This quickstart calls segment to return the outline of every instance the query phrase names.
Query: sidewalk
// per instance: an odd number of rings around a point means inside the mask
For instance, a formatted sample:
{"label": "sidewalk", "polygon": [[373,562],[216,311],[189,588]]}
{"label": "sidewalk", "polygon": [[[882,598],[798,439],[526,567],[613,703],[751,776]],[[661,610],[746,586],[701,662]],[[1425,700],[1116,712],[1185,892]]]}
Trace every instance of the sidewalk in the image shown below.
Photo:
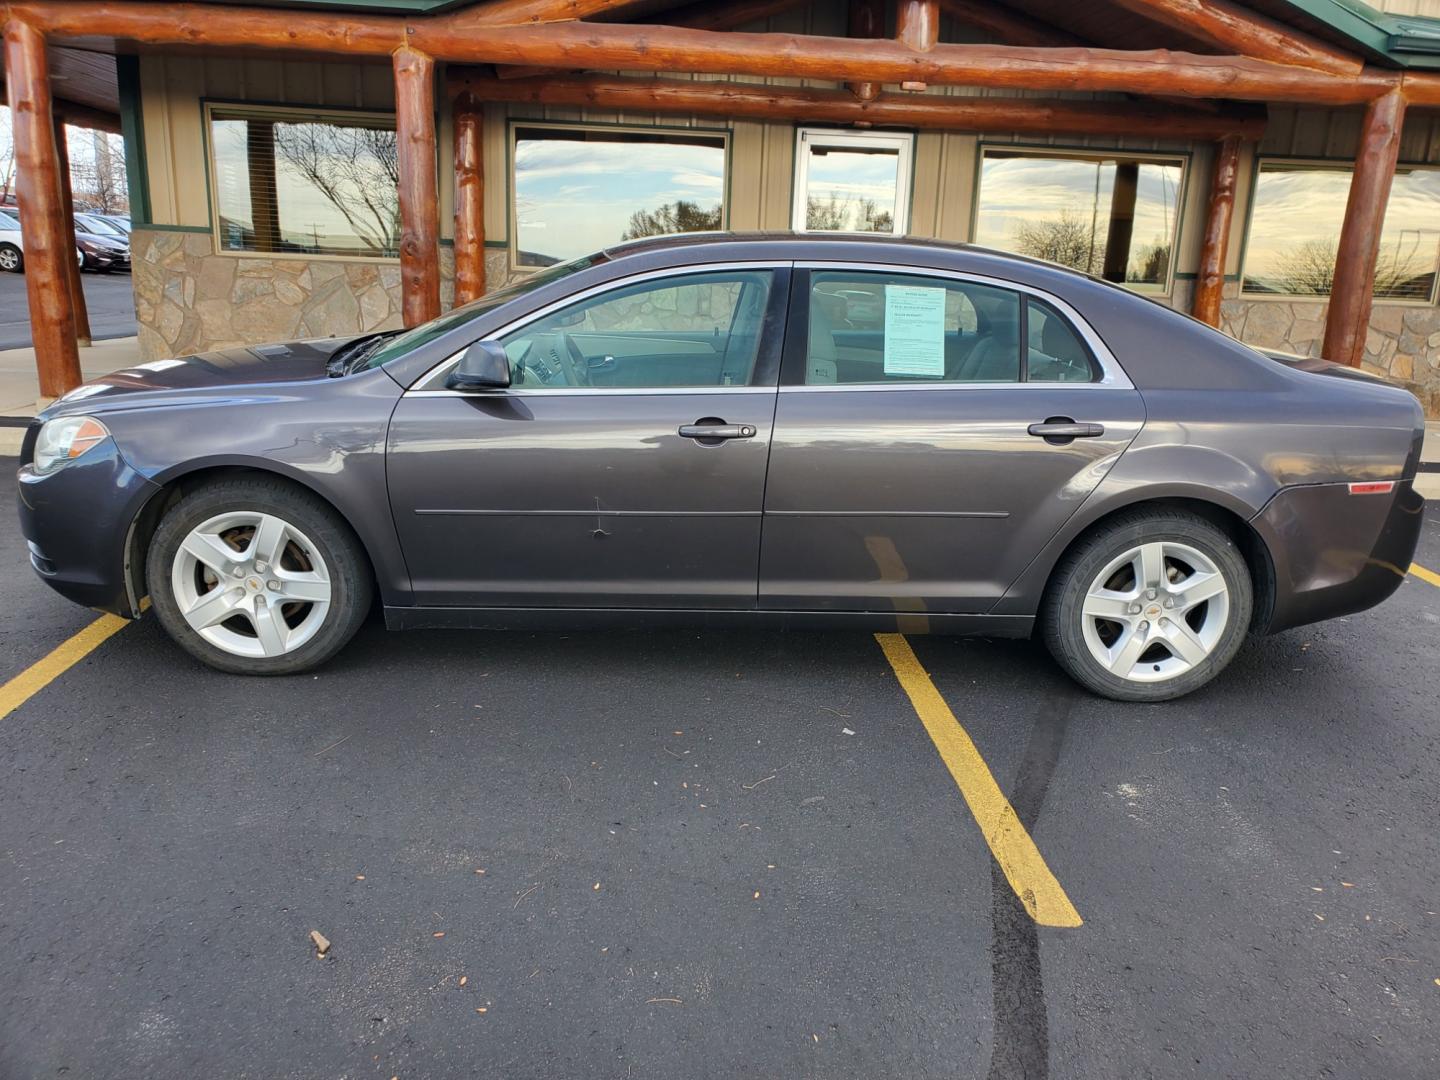
{"label": "sidewalk", "polygon": [[[0,351],[0,418],[30,417],[36,413],[40,404],[34,348],[27,347]],[[135,337],[102,340],[80,350],[81,373],[87,380],[139,363],[138,343]],[[0,426],[0,456],[18,455],[23,435],[23,426]]]}

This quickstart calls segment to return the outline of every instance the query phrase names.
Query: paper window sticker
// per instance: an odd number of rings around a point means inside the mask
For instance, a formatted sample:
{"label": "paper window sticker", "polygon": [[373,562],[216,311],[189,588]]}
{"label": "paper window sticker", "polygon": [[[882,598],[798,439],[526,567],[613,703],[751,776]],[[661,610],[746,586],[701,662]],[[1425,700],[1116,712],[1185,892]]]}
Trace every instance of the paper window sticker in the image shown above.
{"label": "paper window sticker", "polygon": [[943,378],[945,373],[945,346],[944,335],[946,290],[941,287],[932,287],[886,284],[885,289],[885,309],[883,370],[886,375]]}

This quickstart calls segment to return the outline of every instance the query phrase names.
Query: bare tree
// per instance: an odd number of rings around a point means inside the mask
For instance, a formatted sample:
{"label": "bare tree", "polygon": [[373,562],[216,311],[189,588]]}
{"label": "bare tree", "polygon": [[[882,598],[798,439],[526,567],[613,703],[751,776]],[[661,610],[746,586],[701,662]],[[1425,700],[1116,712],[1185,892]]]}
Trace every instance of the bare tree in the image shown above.
{"label": "bare tree", "polygon": [[71,180],[75,201],[78,207],[104,214],[129,212],[128,186],[125,171],[123,148],[117,153],[110,134],[102,132],[86,132],[94,136],[87,148],[85,140],[77,137],[79,133],[87,130],[69,127],[68,142],[72,148],[71,161]]}
{"label": "bare tree", "polygon": [[623,240],[679,233],[717,230],[721,228],[722,209],[719,203],[709,210],[701,209],[696,203],[686,200],[678,200],[674,203],[662,205],[654,210],[639,210],[632,214],[628,227],[622,236]]}
{"label": "bare tree", "polygon": [[15,175],[15,157],[12,126],[8,107],[0,106],[0,205],[6,205],[12,193]]}
{"label": "bare tree", "polygon": [[1087,273],[1098,273],[1103,262],[1104,244],[1098,237],[1096,224],[1068,207],[1055,217],[1017,223],[1014,233],[1014,249],[1020,254],[1057,263]]}
{"label": "bare tree", "polygon": [[394,253],[398,248],[399,222],[398,185],[399,181],[398,148],[395,130],[374,128],[344,127],[320,123],[276,123],[274,132],[276,156],[301,174],[339,211],[361,242],[377,253]]}
{"label": "bare tree", "polygon": [[807,197],[806,214],[806,228],[810,230],[832,231],[893,232],[893,215],[888,211],[881,211],[873,199],[842,196],[832,192],[825,201],[813,196]]}

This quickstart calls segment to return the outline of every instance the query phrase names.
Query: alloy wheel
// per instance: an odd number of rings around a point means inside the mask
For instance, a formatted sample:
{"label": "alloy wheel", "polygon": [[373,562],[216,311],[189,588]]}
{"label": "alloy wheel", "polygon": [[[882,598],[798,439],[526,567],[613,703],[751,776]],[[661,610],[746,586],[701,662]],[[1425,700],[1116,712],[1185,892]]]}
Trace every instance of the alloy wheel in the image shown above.
{"label": "alloy wheel", "polygon": [[8,272],[13,272],[18,268],[20,261],[19,254],[14,249],[8,248],[4,248],[0,250],[0,270]]}
{"label": "alloy wheel", "polygon": [[1215,650],[1223,635],[1230,612],[1230,593],[1223,574],[1212,559],[1188,543],[1153,541],[1134,546],[1109,562],[1092,580],[1081,606],[1084,640],[1094,660],[1114,676],[1133,682],[1162,682],[1200,665]]}
{"label": "alloy wheel", "polygon": [[175,554],[171,572],[173,595],[181,615],[194,631],[223,651],[242,657],[274,657],[295,651],[313,638],[323,624],[333,596],[329,571],[314,542],[295,526],[272,514],[242,511],[218,515],[199,524],[188,533]]}

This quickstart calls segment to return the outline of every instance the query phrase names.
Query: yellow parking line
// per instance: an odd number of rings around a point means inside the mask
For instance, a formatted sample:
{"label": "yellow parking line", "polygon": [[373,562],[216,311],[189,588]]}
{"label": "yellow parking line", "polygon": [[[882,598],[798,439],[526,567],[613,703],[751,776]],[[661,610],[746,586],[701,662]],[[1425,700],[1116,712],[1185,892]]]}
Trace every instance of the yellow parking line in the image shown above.
{"label": "yellow parking line", "polygon": [[64,642],[44,657],[0,687],[0,720],[2,720],[118,631],[129,625],[130,620],[108,614],[102,616]]}
{"label": "yellow parking line", "polygon": [[1015,893],[1036,923],[1047,926],[1076,927],[1082,925],[1081,917],[1046,864],[1030,836],[996,782],[977,747],[939,693],[903,634],[886,633],[874,635],[967,803],[994,856]]}
{"label": "yellow parking line", "polygon": [[1423,567],[1418,564],[1412,564],[1409,569],[1411,573],[1423,580],[1436,587],[1440,587],[1440,574]]}

